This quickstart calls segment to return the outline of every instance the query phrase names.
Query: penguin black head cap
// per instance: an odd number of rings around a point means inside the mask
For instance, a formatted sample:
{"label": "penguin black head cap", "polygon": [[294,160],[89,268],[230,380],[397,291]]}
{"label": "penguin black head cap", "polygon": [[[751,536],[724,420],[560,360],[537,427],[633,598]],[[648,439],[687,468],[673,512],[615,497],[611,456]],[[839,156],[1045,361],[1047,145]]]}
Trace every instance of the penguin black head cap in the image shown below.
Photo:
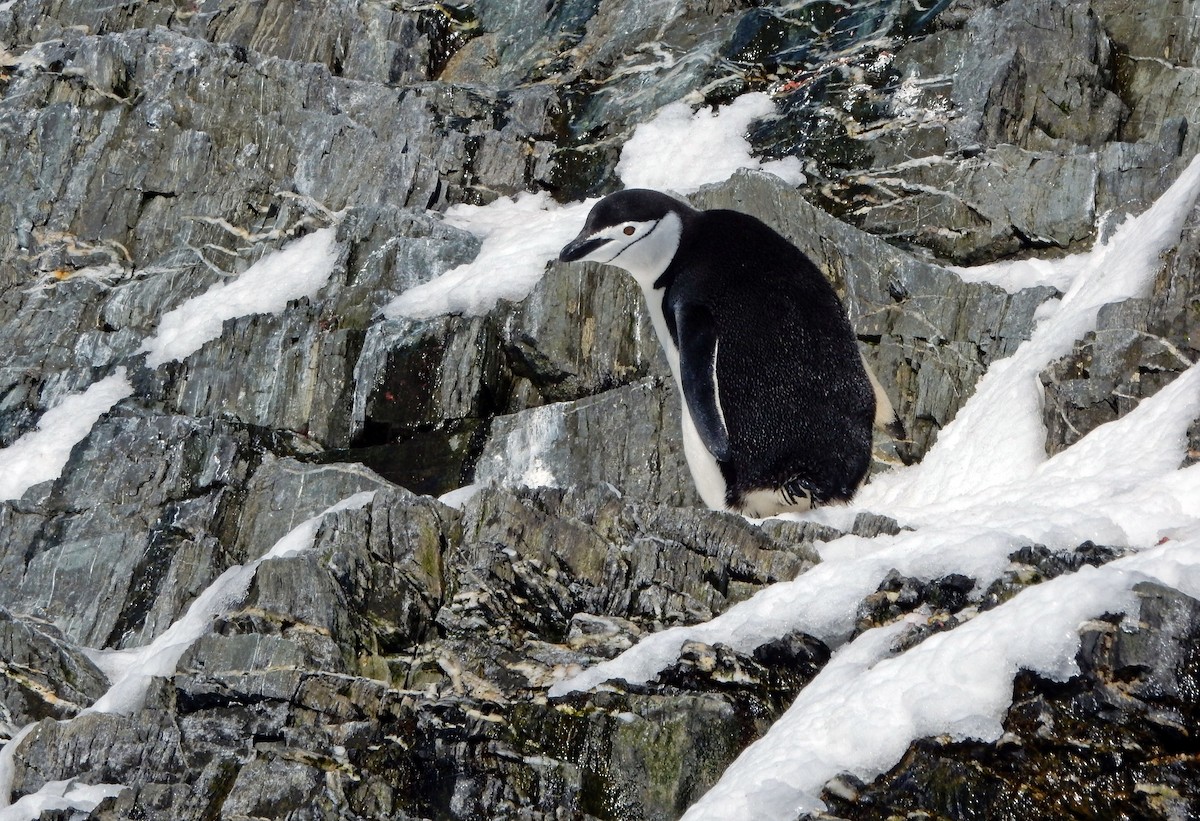
{"label": "penguin black head cap", "polygon": [[648,234],[658,222],[669,214],[676,214],[684,223],[697,211],[686,204],[666,194],[648,189],[627,189],[607,196],[593,207],[578,237],[561,250],[559,257],[560,261],[569,262],[587,258],[591,254],[620,237],[628,237],[637,242],[640,226],[649,226],[642,235]]}

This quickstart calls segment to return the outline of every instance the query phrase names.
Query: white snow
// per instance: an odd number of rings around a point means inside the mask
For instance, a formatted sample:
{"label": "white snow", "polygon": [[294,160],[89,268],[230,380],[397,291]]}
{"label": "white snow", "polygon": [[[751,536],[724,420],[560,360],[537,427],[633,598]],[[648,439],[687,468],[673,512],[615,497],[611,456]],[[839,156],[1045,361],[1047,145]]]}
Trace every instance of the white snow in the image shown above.
{"label": "white snow", "polygon": [[260,564],[265,561],[295,555],[310,548],[323,518],[336,511],[361,508],[369,504],[375,495],[375,491],[366,491],[352,495],[302,522],[277,541],[266,554],[246,565],[235,565],[227,569],[193,601],[186,613],[148,645],[126,650],[92,651],[91,658],[113,683],[108,691],[81,714],[92,712],[132,714],[144,704],[146,690],[153,678],[173,675],[180,656],[197,640],[208,632],[215,617],[227,612],[243,598]]}
{"label": "white snow", "polygon": [[108,784],[86,785],[74,779],[48,782],[38,792],[24,796],[14,803],[7,807],[0,808],[0,821],[35,821],[48,811],[72,811],[89,812],[95,809],[105,798],[118,796],[123,789],[124,785]]}
{"label": "white snow", "polygon": [[0,450],[0,501],[19,499],[33,485],[57,478],[66,464],[74,446],[85,438],[99,417],[133,392],[124,368],[117,368],[113,374],[91,385],[83,392],[65,397],[54,407],[46,411],[39,420],[37,429],[22,436],[6,448]]}
{"label": "white snow", "polygon": [[473,483],[452,490],[438,497],[438,501],[447,506],[461,511],[468,501],[482,490],[483,485],[479,483]]}
{"label": "white snow", "polygon": [[235,279],[217,284],[161,317],[156,334],[143,344],[141,351],[148,352],[147,363],[151,367],[186,358],[208,342],[219,337],[224,321],[242,316],[282,311],[289,301],[313,295],[327,282],[337,260],[336,228],[328,227],[313,232],[262,258]]}
{"label": "white snow", "polygon": [[1137,612],[1132,586],[1149,578],[1200,596],[1200,535],[1185,543],[1159,547],[1095,568],[1090,567],[1027,589],[1002,606],[982,614],[951,631],[936,634],[899,656],[889,657],[892,643],[908,625],[904,622],[870,631],[840,650],[777,723],[730,766],[717,784],[683,816],[686,821],[723,821],[730,818],[787,819],[825,808],[818,795],[828,780],[845,771],[868,780],[898,762],[912,739],[939,735],[995,741],[1001,737],[1003,715],[1011,700],[1013,676],[1022,668],[1063,681],[1078,671],[1074,662],[1080,625],[1111,612]]}
{"label": "white snow", "polygon": [[560,207],[543,192],[519,194],[516,198],[501,198],[487,206],[456,205],[448,209],[445,216],[447,222],[475,234],[483,240],[478,256],[472,262],[461,265],[430,281],[406,290],[383,309],[387,318],[405,317],[424,318],[450,313],[474,315],[485,313],[501,299],[518,300],[528,294],[544,273],[547,260],[556,258],[561,248],[577,235],[595,199]]}
{"label": "white snow", "polygon": [[765,162],[751,155],[749,144],[743,136],[753,121],[775,113],[775,104],[766,93],[749,93],[741,96],[719,112],[704,106],[694,112],[686,102],[674,102],[665,106],[649,121],[639,126],[624,146],[616,170],[626,187],[666,190],[682,194],[693,192],[704,185],[723,181],[741,168],[758,169],[775,174],[793,185],[805,183],[801,161],[795,157]]}
{"label": "white snow", "polygon": [[[910,529],[893,536],[846,536],[820,546],[823,561],[791,582],[776,584],[707,623],[657,632],[616,658],[583,671],[551,687],[551,696],[587,689],[615,679],[646,683],[675,661],[684,641],[719,642],[745,652],[792,630],[806,631],[841,650],[771,732],[748,750],[686,817],[690,821],[744,817],[791,819],[802,810],[820,809],[819,793],[828,779],[846,770],[868,779],[893,765],[913,738],[941,734],[994,739],[1011,696],[1012,676],[1021,666],[1058,679],[1071,673],[1080,624],[1104,613],[1128,609],[1134,582],[1152,577],[1197,596],[1200,583],[1200,465],[1180,469],[1188,426],[1200,413],[1200,365],[1193,366],[1121,419],[1102,426],[1051,459],[1045,456],[1038,373],[1091,329],[1103,304],[1144,294],[1200,193],[1199,159],[1155,205],[1087,254],[1061,260],[1066,294],[1043,313],[1032,337],[1007,359],[993,364],[971,397],[920,464],[876,477],[848,507],[822,509],[804,517],[847,527],[864,510],[892,516]],[[1024,591],[1010,601],[893,658],[887,658],[897,625],[865,633],[848,644],[858,604],[892,571],[925,580],[962,572],[984,588],[1007,568],[1011,551],[1034,542],[1069,550],[1087,540],[1142,551],[1098,569],[1088,569]]]}
{"label": "white snow", "polygon": [[[486,206],[459,205],[446,210],[446,220],[484,240],[477,258],[430,281],[405,291],[384,308],[384,316],[422,318],[450,313],[474,315],[485,313],[501,299],[518,300],[525,297],[545,272],[546,262],[579,232],[595,200],[559,206],[546,193],[524,194],[511,198],[502,198]],[[753,120],[772,114],[775,106],[765,93],[745,94],[720,111],[702,107],[693,114],[689,105],[678,101],[663,107],[650,122],[638,126],[624,146],[617,170],[625,186],[659,188],[685,195],[708,183],[723,181],[740,168],[756,168],[771,172],[796,185],[805,181],[797,158],[764,162],[752,156],[744,134]]]}
{"label": "white snow", "polygon": [[1039,373],[1051,362],[1070,352],[1074,342],[1095,328],[1098,310],[1106,304],[1146,293],[1161,262],[1160,255],[1178,241],[1184,222],[1200,193],[1200,159],[1194,160],[1165,194],[1145,213],[1124,223],[1106,243],[1098,244],[1088,255],[1064,259],[1063,265],[1075,271],[1072,284],[1054,310],[1039,323],[1032,336],[1014,355],[993,365],[979,382],[967,408],[939,433],[937,445],[914,470],[901,471],[876,479],[864,492],[861,504],[890,508],[910,508],[988,492],[988,488],[1020,482],[1045,460]]}
{"label": "white snow", "polygon": [[1088,271],[1092,253],[1086,253],[1055,259],[1042,259],[1032,258],[1015,261],[1005,261],[969,267],[950,266],[964,281],[990,283],[1003,288],[1010,293],[1016,293],[1026,288],[1047,285],[1065,293],[1080,273]]}

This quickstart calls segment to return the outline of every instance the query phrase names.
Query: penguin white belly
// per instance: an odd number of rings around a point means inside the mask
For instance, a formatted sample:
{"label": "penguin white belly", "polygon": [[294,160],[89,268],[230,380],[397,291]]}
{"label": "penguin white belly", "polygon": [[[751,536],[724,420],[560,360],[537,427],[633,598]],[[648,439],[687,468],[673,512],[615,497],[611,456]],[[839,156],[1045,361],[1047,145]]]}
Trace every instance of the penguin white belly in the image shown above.
{"label": "penguin white belly", "polygon": [[726,482],[715,457],[706,448],[693,422],[686,403],[680,396],[682,416],[682,437],[685,456],[696,487],[703,502],[711,509],[720,510],[728,509],[726,498]]}

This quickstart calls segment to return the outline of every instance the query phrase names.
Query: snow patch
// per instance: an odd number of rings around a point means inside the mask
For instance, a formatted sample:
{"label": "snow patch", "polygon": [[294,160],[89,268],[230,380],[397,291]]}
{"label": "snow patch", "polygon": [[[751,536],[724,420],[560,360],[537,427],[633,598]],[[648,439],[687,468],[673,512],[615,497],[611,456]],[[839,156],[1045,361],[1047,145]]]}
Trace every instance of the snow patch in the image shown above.
{"label": "snow patch", "polygon": [[1011,701],[1013,677],[1022,668],[1061,682],[1077,672],[1078,629],[1087,621],[1110,612],[1134,612],[1137,606],[1132,586],[1150,578],[1172,586],[1182,581],[1184,592],[1200,594],[1200,537],[1186,544],[1157,548],[1097,568],[1089,567],[1022,591],[1009,602],[947,632],[932,636],[903,654],[889,658],[890,646],[906,626],[903,622],[867,632],[852,644],[841,649],[764,737],[744,751],[712,789],[684,815],[685,821],[715,821],[732,818],[787,819],[825,808],[819,796],[826,782],[845,770],[868,780],[898,762],[913,739],[939,735],[995,741],[1002,735],[1002,718]]}
{"label": "snow patch", "polygon": [[449,491],[438,497],[438,501],[447,506],[460,511],[464,508],[468,501],[480,492],[483,486],[479,483],[472,483],[456,489]]}
{"label": "snow patch", "polygon": [[556,258],[561,248],[577,234],[596,199],[560,207],[545,192],[533,194],[523,193],[514,198],[502,198],[486,206],[456,205],[446,210],[445,221],[475,235],[483,240],[477,259],[452,269],[439,277],[405,291],[386,305],[382,313],[388,318],[426,318],[446,314],[478,315],[488,312],[500,299],[519,300],[526,296],[544,274],[547,260]]}
{"label": "snow patch", "polygon": [[0,810],[0,821],[35,821],[49,811],[70,812],[92,812],[106,798],[115,797],[125,789],[124,785],[102,783],[94,785],[84,784],[74,779],[48,782],[35,793],[24,796],[14,803]]}
{"label": "snow patch", "polygon": [[692,192],[707,184],[721,182],[740,169],[757,169],[772,173],[794,185],[805,183],[801,160],[794,157],[768,161],[752,156],[745,134],[753,121],[775,113],[775,105],[766,93],[744,94],[720,111],[705,107],[694,111],[686,102],[676,102],[666,105],[649,121],[639,126],[624,146],[616,170],[626,187],[660,189],[684,194]]}
{"label": "snow patch", "polygon": [[1195,159],[1161,198],[1142,215],[1126,221],[1107,242],[1098,244],[1091,252],[1061,262],[1073,270],[1072,283],[1053,312],[1039,323],[1030,339],[1011,356],[992,365],[976,386],[975,393],[953,421],[940,431],[936,445],[912,470],[896,471],[876,478],[863,491],[859,504],[883,511],[894,509],[908,510],[928,504],[936,506],[956,497],[978,496],[1004,484],[1015,488],[1045,460],[1045,430],[1041,420],[1042,387],[1038,376],[1047,365],[1070,352],[1074,342],[1096,327],[1097,312],[1105,305],[1146,293],[1161,264],[1161,254],[1179,240],[1184,221],[1200,193],[1200,158]]}
{"label": "snow patch", "polygon": [[0,501],[19,499],[33,485],[58,478],[69,459],[72,449],[87,436],[96,421],[116,404],[134,392],[122,366],[109,376],[91,385],[83,392],[65,397],[54,407],[46,411],[39,420],[37,429],[25,434],[8,447],[0,450]]}
{"label": "snow patch", "polygon": [[327,282],[337,260],[336,228],[328,227],[313,232],[262,258],[234,280],[214,285],[204,293],[188,300],[162,317],[155,335],[145,341],[139,352],[148,352],[147,364],[151,367],[186,358],[210,341],[219,338],[224,321],[247,315],[282,311],[291,300],[313,295]]}

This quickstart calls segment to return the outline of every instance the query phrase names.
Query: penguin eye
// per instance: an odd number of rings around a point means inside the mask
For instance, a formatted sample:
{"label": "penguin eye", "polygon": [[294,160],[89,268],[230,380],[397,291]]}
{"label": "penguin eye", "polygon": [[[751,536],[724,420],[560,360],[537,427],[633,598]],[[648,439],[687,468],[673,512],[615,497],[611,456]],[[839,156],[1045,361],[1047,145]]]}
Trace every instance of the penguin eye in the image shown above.
{"label": "penguin eye", "polygon": [[635,232],[635,227],[631,225],[624,227],[623,232],[626,236],[632,236]]}

